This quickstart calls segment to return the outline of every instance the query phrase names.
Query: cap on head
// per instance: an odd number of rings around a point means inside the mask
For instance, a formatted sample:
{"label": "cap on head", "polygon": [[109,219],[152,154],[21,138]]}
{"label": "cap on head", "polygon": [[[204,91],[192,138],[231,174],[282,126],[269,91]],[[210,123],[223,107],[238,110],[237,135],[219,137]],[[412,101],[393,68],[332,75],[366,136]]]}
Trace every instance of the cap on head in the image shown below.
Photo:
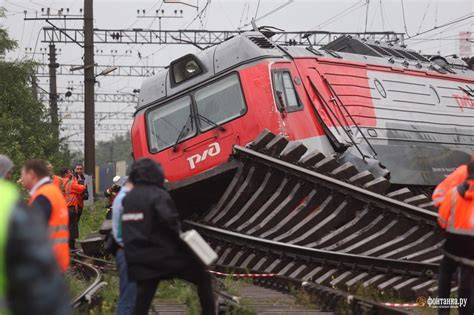
{"label": "cap on head", "polygon": [[13,167],[13,163],[7,156],[3,155],[0,154],[0,179],[2,179],[6,177]]}
{"label": "cap on head", "polygon": [[117,175],[117,177],[116,175],[113,179],[113,184],[118,184],[119,180],[120,182],[121,177]]}

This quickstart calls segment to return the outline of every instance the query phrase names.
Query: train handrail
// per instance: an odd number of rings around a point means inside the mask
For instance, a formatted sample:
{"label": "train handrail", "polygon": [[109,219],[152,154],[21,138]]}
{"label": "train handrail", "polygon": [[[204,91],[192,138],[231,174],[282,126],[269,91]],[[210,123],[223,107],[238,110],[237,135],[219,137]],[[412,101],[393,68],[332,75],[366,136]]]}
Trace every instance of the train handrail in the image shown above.
{"label": "train handrail", "polygon": [[[308,77],[311,86],[313,90],[320,100],[323,105],[323,107],[331,113],[337,121],[340,126],[344,131],[347,136],[351,142],[355,147],[361,156],[364,161],[366,157],[365,155],[361,150],[354,139],[351,134],[343,125],[337,116],[329,105],[326,101],[323,96],[319,91],[314,83],[310,77]],[[338,130],[334,123],[333,124],[337,131]]]}
{"label": "train handrail", "polygon": [[367,138],[358,125],[351,114],[334,89],[327,78],[323,76],[323,79],[330,90],[333,96],[340,104],[345,111],[348,116],[351,120],[354,125],[370,148],[374,154],[374,157],[377,156],[377,153],[370,142],[369,142]]}

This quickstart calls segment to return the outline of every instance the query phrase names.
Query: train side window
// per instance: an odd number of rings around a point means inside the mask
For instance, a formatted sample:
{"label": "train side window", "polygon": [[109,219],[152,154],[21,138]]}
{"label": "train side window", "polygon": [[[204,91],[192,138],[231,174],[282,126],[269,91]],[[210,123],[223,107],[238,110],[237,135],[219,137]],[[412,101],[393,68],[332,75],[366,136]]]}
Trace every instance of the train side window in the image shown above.
{"label": "train side window", "polygon": [[281,111],[291,112],[301,110],[303,109],[302,103],[300,101],[293,83],[290,72],[287,70],[273,70],[273,84],[275,96],[276,101],[278,109]]}
{"label": "train side window", "polygon": [[149,141],[150,151],[154,153],[161,151],[174,145],[179,137],[179,142],[183,141],[192,137],[196,134],[195,124],[192,118],[191,105],[191,98],[187,96],[159,107],[155,108],[148,112],[147,117],[148,137]]}
{"label": "train side window", "polygon": [[197,91],[194,95],[197,108],[197,119],[200,125],[200,130],[204,132],[224,123],[228,122],[245,114],[247,110],[238,75],[234,74],[224,78]]}

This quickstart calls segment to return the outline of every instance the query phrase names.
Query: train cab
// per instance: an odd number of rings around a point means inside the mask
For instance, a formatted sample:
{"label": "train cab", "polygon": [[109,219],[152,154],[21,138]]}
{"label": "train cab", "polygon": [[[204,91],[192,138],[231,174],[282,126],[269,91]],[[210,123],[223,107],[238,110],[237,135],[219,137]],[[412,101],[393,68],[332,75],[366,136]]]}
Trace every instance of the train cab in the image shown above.
{"label": "train cab", "polygon": [[[317,123],[305,102],[302,82],[294,65],[288,57],[259,33],[247,33],[241,36],[205,50],[199,54],[189,54],[172,62],[169,67],[144,83],[141,89],[138,108],[132,130],[132,143],[135,158],[148,157],[158,160],[165,167],[167,180],[173,182],[185,179],[222,165],[228,160],[234,145],[244,145],[252,141],[265,127],[277,134],[282,134],[291,139],[305,138],[322,131],[316,127]],[[298,123],[302,128],[289,128]]]}

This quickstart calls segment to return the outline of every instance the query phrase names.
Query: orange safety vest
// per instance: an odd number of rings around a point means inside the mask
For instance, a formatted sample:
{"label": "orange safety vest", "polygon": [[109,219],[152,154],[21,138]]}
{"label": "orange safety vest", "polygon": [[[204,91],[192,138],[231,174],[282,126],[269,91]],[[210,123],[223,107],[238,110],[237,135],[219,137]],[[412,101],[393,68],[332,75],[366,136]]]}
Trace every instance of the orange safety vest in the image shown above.
{"label": "orange safety vest", "polygon": [[72,184],[73,184],[73,180],[69,178],[62,178],[62,181],[61,190],[66,201],[67,205],[67,207],[71,207],[72,206],[76,207],[76,204],[77,200],[76,195],[71,192]]}
{"label": "orange safety vest", "polygon": [[78,184],[78,182],[71,178],[62,178],[62,181],[61,190],[66,201],[68,207],[74,207],[77,212],[79,201],[78,195],[83,193],[85,189],[85,186],[83,185]]}
{"label": "orange safety vest", "polygon": [[438,218],[438,223],[440,227],[446,230],[446,240],[444,245],[445,253],[449,257],[462,263],[474,266],[474,251],[469,249],[474,248],[474,180],[468,180],[460,185],[451,189],[446,195],[439,209]]}
{"label": "orange safety vest", "polygon": [[467,178],[467,165],[464,164],[460,166],[453,172],[446,177],[435,189],[432,196],[432,199],[435,205],[435,206],[439,207],[443,201],[446,195],[452,188],[457,186],[464,182]]}
{"label": "orange safety vest", "polygon": [[474,180],[469,180],[459,186],[453,188],[449,191],[439,209],[438,220],[439,225],[448,232],[455,234],[472,235],[474,238]]}
{"label": "orange safety vest", "polygon": [[69,249],[69,230],[68,226],[69,222],[69,216],[66,202],[59,188],[50,182],[39,187],[31,197],[28,204],[31,206],[35,199],[41,195],[47,198],[51,204],[52,208],[48,224],[49,238],[53,243],[53,249],[58,264],[61,270],[64,272],[68,269],[70,260]]}
{"label": "orange safety vest", "polygon": [[52,183],[57,186],[57,187],[61,189],[62,178],[56,175],[53,175],[52,178]]}

